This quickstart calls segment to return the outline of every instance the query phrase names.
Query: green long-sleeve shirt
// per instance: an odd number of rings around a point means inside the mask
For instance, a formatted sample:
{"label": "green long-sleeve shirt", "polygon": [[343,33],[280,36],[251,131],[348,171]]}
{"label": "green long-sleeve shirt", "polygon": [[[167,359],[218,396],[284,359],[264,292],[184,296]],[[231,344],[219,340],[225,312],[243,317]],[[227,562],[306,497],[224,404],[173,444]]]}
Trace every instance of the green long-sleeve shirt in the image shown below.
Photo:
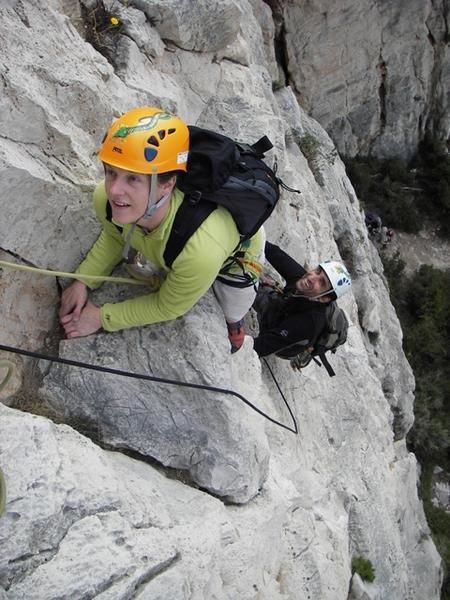
{"label": "green long-sleeve shirt", "polygon": [[[172,193],[168,212],[156,229],[148,233],[136,226],[131,238],[131,247],[141,253],[147,260],[167,273],[157,291],[118,303],[107,303],[101,307],[101,317],[103,329],[112,331],[174,319],[184,314],[202,297],[212,284],[226,259],[232,254],[239,242],[239,235],[233,219],[229,212],[221,207],[214,211],[210,215],[190,238],[170,269],[166,266],[163,257],[165,248],[177,210],[183,199],[183,193],[176,189]],[[113,269],[122,259],[122,252],[127,235],[132,225],[124,225],[122,232],[106,218],[106,208],[107,198],[103,182],[96,187],[94,194],[94,205],[97,216],[103,226],[103,230],[86,257],[77,270],[78,274],[100,275],[109,275]],[[251,239],[249,251],[252,247],[259,248],[261,241],[261,231]],[[94,288],[99,284],[88,282],[89,287]]]}

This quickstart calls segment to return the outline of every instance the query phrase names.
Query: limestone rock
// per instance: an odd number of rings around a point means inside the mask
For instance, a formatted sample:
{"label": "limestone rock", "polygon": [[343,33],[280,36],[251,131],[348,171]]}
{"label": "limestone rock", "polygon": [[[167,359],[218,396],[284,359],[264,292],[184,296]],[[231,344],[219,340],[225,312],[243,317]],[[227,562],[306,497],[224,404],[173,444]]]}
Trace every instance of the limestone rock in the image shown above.
{"label": "limestone rock", "polygon": [[[157,29],[162,38],[168,39],[185,50],[210,52],[222,49],[236,38],[241,16],[241,10],[238,3],[232,0],[215,0],[211,1],[203,0],[198,1],[194,4],[188,0],[168,0],[152,2],[145,0],[134,0],[133,5],[144,12],[150,20],[154,22]],[[221,27],[216,27],[217,23],[221,23]]]}
{"label": "limestone rock", "polygon": [[352,578],[351,583],[351,588],[349,593],[348,600],[373,600],[376,592],[370,584],[365,584],[357,573],[355,573]]}
{"label": "limestone rock", "polygon": [[[147,466],[124,456],[102,452],[91,442],[66,426],[56,426],[48,420],[0,407],[2,426],[0,452],[8,485],[7,508],[0,522],[0,585],[7,590],[7,599],[80,598],[87,594],[102,598],[126,598],[132,592],[163,599],[164,595],[152,595],[153,587],[158,588],[160,579],[165,580],[165,592],[175,598],[187,598],[182,590],[186,585],[201,597],[207,597],[207,589],[214,589],[214,579],[209,570],[219,549],[222,523],[226,521],[222,505],[212,498],[175,481],[171,481]],[[194,561],[185,554],[192,551],[195,537],[201,561]],[[206,510],[209,520],[203,519]]]}
{"label": "limestone rock", "polygon": [[[0,342],[4,345],[21,348],[32,351],[40,351],[45,344],[50,342],[49,333],[55,326],[58,297],[55,278],[51,279],[38,274],[20,271],[5,266],[0,269],[0,302],[3,318],[0,333]],[[5,388],[0,391],[0,401],[7,405],[22,387],[32,389],[33,385],[33,363],[25,357],[15,354],[2,355],[1,359],[6,358],[14,365],[12,376]],[[0,260],[4,261],[13,265],[18,262],[14,257],[0,250]],[[3,369],[0,373],[0,383],[7,374]],[[24,315],[30,315],[30,319],[24,319]]]}
{"label": "limestone rock", "polygon": [[[199,486],[235,502],[246,502],[259,491],[267,475],[268,450],[263,421],[236,397],[193,388],[153,383],[59,365],[54,365],[46,377],[42,395],[57,413],[63,416],[64,421],[84,428],[98,442],[112,448],[125,448],[157,460],[165,466],[186,470]],[[68,341],[61,343],[61,354],[64,358],[168,379],[173,382],[188,383],[234,390],[235,386],[230,373],[231,366],[225,327],[217,314],[218,306],[212,298],[206,298],[182,320],[149,328],[135,329],[121,333],[96,335],[90,338]],[[243,349],[239,360],[246,360]],[[252,356],[250,347],[246,352]]]}
{"label": "limestone rock", "polygon": [[[323,416],[331,435],[341,426],[342,436],[326,443],[321,413],[313,409],[319,398],[304,396],[303,407],[296,411],[298,418],[309,416],[308,427],[300,421],[301,449],[297,439],[273,428],[270,432],[272,455],[271,472],[261,493],[246,505],[224,505],[212,496],[163,475],[151,466],[118,453],[104,451],[66,425],[57,425],[43,418],[0,406],[1,424],[0,455],[8,486],[6,512],[0,520],[0,586],[6,591],[8,599],[54,597],[67,599],[89,593],[105,598],[124,599],[135,589],[140,596],[153,598],[252,599],[257,594],[265,600],[313,596],[329,600],[346,596],[349,587],[351,552],[364,553],[374,562],[377,576],[373,598],[438,598],[436,573],[440,563],[424,534],[423,514],[417,513],[414,461],[399,445],[395,454],[383,441],[383,428],[363,430],[364,415],[353,414],[348,426],[338,424],[342,416],[331,407]],[[414,555],[418,560],[407,577],[405,567]],[[359,443],[363,459],[355,464],[354,453]],[[417,520],[414,524],[406,522],[415,512]],[[390,473],[386,481],[386,465],[391,459]],[[386,489],[394,489],[391,495],[381,493]],[[400,518],[401,528],[393,526]],[[380,454],[380,442],[386,451]]]}
{"label": "limestone rock", "polygon": [[447,17],[438,2],[418,0],[389,3],[347,0],[339,5],[330,0],[312,3],[304,0],[284,4],[283,10],[288,71],[301,103],[308,113],[321,123],[333,139],[340,153],[348,156],[371,154],[381,157],[411,157],[424,134],[426,127],[431,126],[444,141],[449,137],[449,53],[446,39]]}

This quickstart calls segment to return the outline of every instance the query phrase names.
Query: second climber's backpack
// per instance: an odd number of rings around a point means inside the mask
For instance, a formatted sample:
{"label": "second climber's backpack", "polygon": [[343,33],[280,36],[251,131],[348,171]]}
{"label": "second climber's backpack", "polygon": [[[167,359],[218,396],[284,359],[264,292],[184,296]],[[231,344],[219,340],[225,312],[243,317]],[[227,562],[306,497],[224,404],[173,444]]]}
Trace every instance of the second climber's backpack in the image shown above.
{"label": "second climber's backpack", "polygon": [[310,344],[314,350],[308,351],[305,347],[305,342],[294,344],[276,353],[278,357],[292,360],[295,358],[298,368],[301,369],[306,367],[313,360],[319,365],[323,365],[330,377],[335,376],[335,372],[328,361],[326,354],[330,352],[334,354],[339,346],[346,342],[349,323],[345,313],[337,304],[335,300],[326,305],[325,316],[326,322],[325,326],[315,341]]}
{"label": "second climber's backpack", "polygon": [[301,368],[307,366],[312,359],[318,364],[324,366],[327,372],[330,377],[335,376],[335,373],[328,360],[325,353],[335,353],[338,347],[346,342],[349,324],[345,313],[334,300],[327,305],[325,313],[326,325],[314,343],[312,352],[305,351],[301,361]]}
{"label": "second climber's backpack", "polygon": [[328,373],[330,377],[336,375],[326,357],[327,352],[335,353],[337,348],[346,342],[349,324],[345,312],[339,307],[335,301],[331,301],[327,307],[325,315],[326,317],[326,326],[315,343],[313,352],[311,354],[313,359],[317,361],[316,357],[318,357]]}
{"label": "second climber's backpack", "polygon": [[280,181],[273,170],[263,162],[264,154],[274,146],[266,136],[251,145],[236,142],[230,138],[208,130],[190,125],[190,146],[187,172],[180,176],[177,186],[185,193],[185,197],[176,214],[164,254],[165,264],[170,267],[188,240],[201,224],[219,205],[224,207],[231,213],[239,232],[241,241],[248,239],[254,235],[274,210],[280,194]]}

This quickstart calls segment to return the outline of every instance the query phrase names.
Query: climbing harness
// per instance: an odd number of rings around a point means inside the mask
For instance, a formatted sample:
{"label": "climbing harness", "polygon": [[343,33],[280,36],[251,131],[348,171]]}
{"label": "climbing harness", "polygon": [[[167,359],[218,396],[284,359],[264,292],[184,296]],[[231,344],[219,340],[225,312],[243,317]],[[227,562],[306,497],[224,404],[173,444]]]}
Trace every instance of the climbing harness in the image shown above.
{"label": "climbing harness", "polygon": [[[257,407],[240,394],[232,390],[201,384],[192,383],[147,375],[95,365],[88,363],[67,359],[26,350],[2,344],[0,344],[0,350],[30,357],[36,359],[68,365],[131,378],[145,380],[163,384],[207,390],[217,393],[221,393],[235,396],[256,412],[271,422],[297,435],[298,431],[297,423],[291,409],[276,380],[274,375],[267,362],[264,361],[287,407],[293,423],[293,428],[273,418]],[[0,382],[0,389],[5,385],[5,381]]]}

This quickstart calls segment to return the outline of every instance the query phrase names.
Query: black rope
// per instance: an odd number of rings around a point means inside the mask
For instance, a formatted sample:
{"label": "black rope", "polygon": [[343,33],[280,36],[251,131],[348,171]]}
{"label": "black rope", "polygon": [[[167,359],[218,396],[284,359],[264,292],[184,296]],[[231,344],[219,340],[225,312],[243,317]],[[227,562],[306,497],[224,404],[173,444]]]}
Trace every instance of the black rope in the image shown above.
{"label": "black rope", "polygon": [[217,387],[180,381],[115,369],[59,357],[46,355],[40,353],[0,344],[0,350],[22,355],[41,360],[63,364],[122,376],[130,378],[139,379],[165,384],[206,390],[235,396],[259,414],[271,422],[293,433],[298,434],[297,424],[291,410],[276,381],[270,367],[268,367],[271,374],[287,406],[294,424],[294,429],[274,419],[255,406],[242,395],[234,391]]}
{"label": "black rope", "polygon": [[278,390],[288,410],[294,425],[294,429],[288,429],[297,435],[298,433],[298,426],[296,420],[290,407],[276,379],[274,374],[267,361],[264,357],[263,360],[266,366],[267,367],[272,378],[275,383]]}

